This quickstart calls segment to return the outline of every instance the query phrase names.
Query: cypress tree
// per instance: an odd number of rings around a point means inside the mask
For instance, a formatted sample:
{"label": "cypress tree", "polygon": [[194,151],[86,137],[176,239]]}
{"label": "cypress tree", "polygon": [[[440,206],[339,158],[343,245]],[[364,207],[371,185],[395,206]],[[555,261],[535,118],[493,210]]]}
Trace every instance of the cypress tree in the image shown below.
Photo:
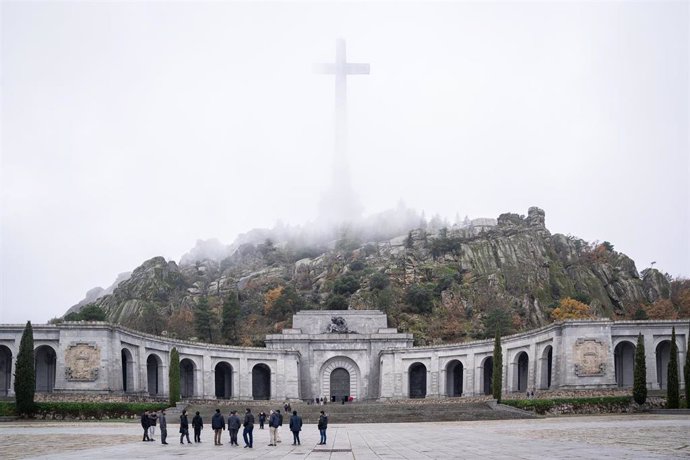
{"label": "cypress tree", "polygon": [[14,388],[17,414],[29,414],[33,413],[34,407],[34,398],[36,385],[35,378],[35,369],[34,346],[32,326],[30,321],[28,321],[22,334],[19,351],[17,356],[15,374]]}
{"label": "cypress tree", "polygon": [[207,297],[201,297],[195,311],[195,328],[199,339],[209,343],[213,343],[213,319]]}
{"label": "cypress tree", "polygon": [[634,380],[633,393],[633,397],[636,403],[640,405],[646,403],[647,393],[646,370],[645,352],[643,336],[639,333],[635,353]]}
{"label": "cypress tree", "polygon": [[675,327],[672,327],[672,333],[670,351],[670,357],[668,367],[668,375],[667,380],[668,384],[667,393],[667,408],[675,409],[679,408],[679,384],[678,361],[678,349],[676,341]]}
{"label": "cypress tree", "polygon": [[685,402],[686,408],[690,408],[690,330],[689,328],[688,340],[688,344],[686,348],[686,357],[684,367],[685,396]]}
{"label": "cypress tree", "polygon": [[237,344],[238,340],[237,334],[238,330],[238,322],[240,313],[240,309],[236,293],[231,292],[223,304],[221,333],[222,337],[226,344]]}
{"label": "cypress tree", "polygon": [[494,349],[493,352],[493,364],[492,375],[493,373],[492,390],[493,398],[500,402],[502,390],[502,353],[499,329],[496,329]]}
{"label": "cypress tree", "polygon": [[180,363],[179,354],[176,348],[174,346],[170,353],[169,378],[169,402],[172,407],[180,400]]}

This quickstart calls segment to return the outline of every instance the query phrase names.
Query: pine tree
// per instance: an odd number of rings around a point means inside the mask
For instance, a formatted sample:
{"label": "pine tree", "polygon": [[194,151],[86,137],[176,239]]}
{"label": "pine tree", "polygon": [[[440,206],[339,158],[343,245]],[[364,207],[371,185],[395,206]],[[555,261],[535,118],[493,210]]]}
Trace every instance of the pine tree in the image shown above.
{"label": "pine tree", "polygon": [[213,328],[212,330],[213,320],[207,297],[201,297],[195,311],[195,328],[199,339],[209,343],[213,343]]}
{"label": "pine tree", "polygon": [[36,385],[35,378],[34,349],[33,332],[31,322],[28,320],[22,335],[16,362],[14,388],[15,394],[16,408],[17,414],[29,414],[33,413],[34,407],[34,398]]}
{"label": "pine tree", "polygon": [[231,292],[223,304],[221,333],[222,337],[226,344],[236,345],[238,342],[238,323],[240,312],[239,304],[236,293]]}
{"label": "pine tree", "polygon": [[672,327],[672,333],[670,351],[670,357],[668,367],[668,375],[667,380],[668,384],[667,393],[667,408],[674,409],[679,408],[679,384],[678,361],[678,349],[676,341],[675,327]]}
{"label": "pine tree", "polygon": [[172,347],[170,354],[169,376],[169,404],[174,407],[179,400],[180,402],[180,363],[179,354],[176,348]]}
{"label": "pine tree", "polygon": [[502,388],[502,353],[500,335],[498,328],[495,335],[495,341],[493,353],[493,375],[492,390],[493,398],[500,402],[501,398]]}
{"label": "pine tree", "polygon": [[688,334],[688,345],[685,349],[685,364],[683,367],[683,376],[685,380],[685,407],[690,408],[690,334]]}
{"label": "pine tree", "polygon": [[633,391],[633,397],[636,403],[641,405],[645,403],[647,398],[646,366],[644,342],[641,332],[638,337],[635,353],[634,382]]}

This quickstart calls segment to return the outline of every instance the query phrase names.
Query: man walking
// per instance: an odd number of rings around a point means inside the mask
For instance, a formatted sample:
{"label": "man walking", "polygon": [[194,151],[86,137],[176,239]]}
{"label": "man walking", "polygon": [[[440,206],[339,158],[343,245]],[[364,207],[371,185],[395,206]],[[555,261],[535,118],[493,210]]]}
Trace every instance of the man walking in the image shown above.
{"label": "man walking", "polygon": [[278,417],[274,410],[270,410],[269,423],[269,446],[276,446],[276,432],[279,421]]}
{"label": "man walking", "polygon": [[326,432],[328,424],[328,418],[323,409],[320,414],[317,427],[318,427],[320,434],[320,440],[319,445],[325,445],[327,436],[326,437]]}
{"label": "man walking", "polygon": [[235,410],[233,410],[228,418],[228,428],[230,436],[230,445],[238,446],[237,440],[237,436],[239,429],[241,425],[241,421],[237,414]]}
{"label": "man walking", "polygon": [[167,437],[167,423],[165,411],[163,408],[160,412],[160,416],[158,417],[160,432],[161,442],[164,446],[168,444],[166,441]]}
{"label": "man walking", "polygon": [[254,417],[249,407],[248,409],[247,407],[243,425],[244,426],[243,433],[243,437],[245,444],[244,448],[253,448],[253,437]]}
{"label": "man walking", "polygon": [[149,412],[148,410],[141,414],[140,421],[141,425],[144,431],[142,441],[150,441],[150,439],[148,435],[149,423]]}
{"label": "man walking", "polygon": [[154,437],[155,435],[155,429],[157,421],[157,415],[155,411],[150,411],[149,416],[149,437],[150,441],[155,441]]}
{"label": "man walking", "polygon": [[194,431],[194,442],[197,443],[201,443],[200,436],[201,431],[203,428],[203,420],[201,416],[199,411],[198,410],[193,418],[192,423],[192,424]]}
{"label": "man walking", "polygon": [[187,444],[191,444],[188,431],[189,425],[188,418],[186,410],[183,410],[180,416],[180,427],[179,431],[180,435],[180,444],[184,444],[183,440],[186,436]]}
{"label": "man walking", "polygon": [[276,408],[276,412],[279,420],[276,429],[276,442],[280,443],[281,442],[280,435],[280,427],[282,427],[283,423],[283,415],[282,415],[280,410]]}
{"label": "man walking", "polygon": [[222,433],[225,429],[225,421],[223,417],[219,408],[217,408],[215,413],[212,417],[212,428],[214,431],[214,445],[219,446],[217,445],[222,445]]}
{"label": "man walking", "polygon": [[298,414],[297,416],[297,411],[293,411],[290,419],[289,426],[291,431],[293,435],[293,445],[301,445],[299,435],[302,425],[302,419]]}

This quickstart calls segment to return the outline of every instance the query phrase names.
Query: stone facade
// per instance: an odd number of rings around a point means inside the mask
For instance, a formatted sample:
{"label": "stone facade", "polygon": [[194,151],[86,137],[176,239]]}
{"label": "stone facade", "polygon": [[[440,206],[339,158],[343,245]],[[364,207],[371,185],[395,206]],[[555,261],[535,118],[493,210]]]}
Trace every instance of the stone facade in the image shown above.
{"label": "stone facade", "polygon": [[[180,354],[182,396],[188,399],[282,399],[340,398],[389,400],[415,397],[438,398],[457,396],[473,397],[491,393],[493,340],[414,348],[412,335],[388,327],[385,314],[378,311],[344,311],[303,311],[293,316],[293,328],[266,337],[266,348],[236,347],[176,340],[142,333],[106,323],[68,323],[34,326],[37,386],[38,394],[71,395],[120,395],[126,397],[167,397],[169,357],[171,347],[176,347]],[[632,362],[638,333],[643,333],[647,354],[647,381],[650,389],[665,389],[672,326],[676,328],[679,361],[683,364],[687,351],[688,321],[635,321],[583,320],[558,323],[539,329],[502,338],[504,394],[523,394],[527,391],[574,391],[624,388],[632,385]],[[0,396],[13,397],[13,373],[23,325],[0,325]]]}

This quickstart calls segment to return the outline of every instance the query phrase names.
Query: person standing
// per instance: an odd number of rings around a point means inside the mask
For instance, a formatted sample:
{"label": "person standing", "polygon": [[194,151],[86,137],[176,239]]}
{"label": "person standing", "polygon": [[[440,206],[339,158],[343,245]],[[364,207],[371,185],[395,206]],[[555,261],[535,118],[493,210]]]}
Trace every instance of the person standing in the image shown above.
{"label": "person standing", "polygon": [[243,433],[243,437],[245,444],[244,448],[253,448],[253,437],[254,417],[252,413],[250,408],[247,407],[243,425],[244,426]]}
{"label": "person standing", "polygon": [[280,438],[280,428],[282,427],[283,423],[283,415],[282,415],[280,410],[276,408],[276,412],[278,417],[278,424],[276,428],[276,442],[280,443],[281,442],[282,442]]}
{"label": "person standing", "polygon": [[237,436],[239,429],[241,425],[241,420],[237,415],[236,411],[233,410],[228,418],[228,428],[230,436],[230,445],[238,446],[237,440]]}
{"label": "person standing", "polygon": [[225,429],[225,420],[221,413],[220,409],[216,408],[216,413],[212,417],[212,428],[214,431],[214,445],[222,445],[222,433]]}
{"label": "person standing", "polygon": [[277,415],[273,409],[270,412],[269,420],[268,425],[269,423],[269,446],[276,446],[276,432],[279,420]]}
{"label": "person standing", "polygon": [[179,431],[180,435],[180,444],[184,444],[183,439],[186,435],[187,444],[191,444],[188,431],[189,425],[188,418],[186,410],[183,410],[180,416],[180,427]]}
{"label": "person standing", "polygon": [[199,411],[197,411],[192,421],[192,425],[194,432],[194,442],[197,443],[201,443],[200,437],[201,431],[203,428],[203,420],[201,416]]}
{"label": "person standing", "polygon": [[164,446],[168,444],[166,441],[167,437],[167,423],[165,411],[163,408],[160,412],[160,416],[158,417],[160,430],[161,442]]}
{"label": "person standing", "polygon": [[155,433],[155,429],[157,422],[157,415],[155,411],[150,411],[149,416],[149,437],[150,441],[155,441],[154,437]]}
{"label": "person standing", "polygon": [[264,429],[264,424],[266,419],[266,415],[263,411],[259,413],[259,421],[260,429]]}
{"label": "person standing", "polygon": [[298,444],[296,445],[301,445],[299,434],[301,430],[302,424],[302,419],[298,414],[297,416],[297,411],[293,411],[289,423],[289,427],[293,435],[293,445]]}
{"label": "person standing", "polygon": [[320,440],[319,445],[325,445],[327,437],[326,432],[328,424],[328,417],[323,410],[319,412],[320,414],[317,427],[318,427],[320,434]]}
{"label": "person standing", "polygon": [[150,423],[149,416],[149,411],[144,411],[141,416],[140,419],[141,425],[143,429],[144,432],[142,441],[150,441],[150,439],[148,435],[149,423]]}

